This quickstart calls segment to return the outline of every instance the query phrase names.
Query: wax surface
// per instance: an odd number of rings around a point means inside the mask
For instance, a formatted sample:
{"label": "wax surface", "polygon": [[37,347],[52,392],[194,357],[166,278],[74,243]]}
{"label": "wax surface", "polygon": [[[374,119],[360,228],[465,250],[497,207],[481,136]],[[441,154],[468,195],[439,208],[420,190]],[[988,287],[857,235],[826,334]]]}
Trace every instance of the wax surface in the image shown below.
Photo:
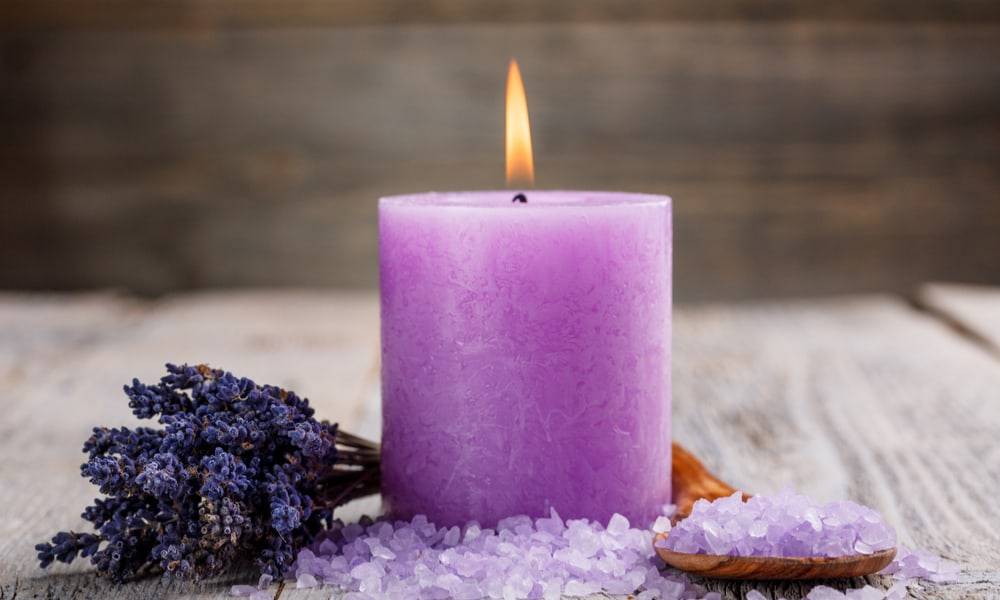
{"label": "wax surface", "polygon": [[441,526],[475,520],[487,527],[510,515],[545,516],[553,506],[566,518],[584,517],[605,522],[617,511],[639,526],[652,522],[670,497],[670,392],[671,218],[669,197],[615,193],[527,191],[527,203],[512,203],[513,192],[474,192],[390,197],[379,200],[382,345],[383,430],[382,451],[383,494],[390,514],[403,518],[422,513]]}

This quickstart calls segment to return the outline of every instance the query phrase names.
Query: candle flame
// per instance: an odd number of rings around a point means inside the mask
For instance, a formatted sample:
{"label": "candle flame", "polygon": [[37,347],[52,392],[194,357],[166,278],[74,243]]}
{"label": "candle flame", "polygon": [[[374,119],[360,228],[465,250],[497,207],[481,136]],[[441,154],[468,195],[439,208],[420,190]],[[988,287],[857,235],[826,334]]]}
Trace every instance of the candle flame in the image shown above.
{"label": "candle flame", "polygon": [[508,186],[516,184],[530,186],[534,184],[534,173],[529,120],[525,92],[520,70],[517,61],[512,58],[509,65],[506,92],[506,179]]}

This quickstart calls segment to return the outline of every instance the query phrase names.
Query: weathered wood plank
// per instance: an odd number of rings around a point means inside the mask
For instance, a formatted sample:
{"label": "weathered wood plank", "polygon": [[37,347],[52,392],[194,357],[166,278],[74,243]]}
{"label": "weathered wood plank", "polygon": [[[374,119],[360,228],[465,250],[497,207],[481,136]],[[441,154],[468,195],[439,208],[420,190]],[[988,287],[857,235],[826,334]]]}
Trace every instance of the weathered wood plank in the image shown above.
{"label": "weathered wood plank", "polygon": [[930,284],[921,288],[916,299],[918,305],[942,317],[975,342],[1000,359],[1000,288],[995,287],[948,284]]}
{"label": "weathered wood plank", "polygon": [[[83,562],[42,572],[35,564],[32,546],[58,530],[83,525],[77,516],[95,492],[79,475],[80,446],[94,424],[133,424],[120,386],[134,376],[151,379],[160,376],[164,361],[204,361],[265,381],[289,387],[311,398],[319,413],[350,428],[365,411],[363,392],[370,377],[378,343],[377,307],[369,295],[291,293],[217,294],[169,299],[159,303],[119,302],[113,299],[61,303],[62,311],[49,307],[37,321],[40,341],[53,336],[55,351],[16,354],[0,380],[4,408],[0,444],[0,574],[0,597],[109,598],[133,599],[153,597],[226,598],[230,583],[248,583],[250,573],[236,573],[198,585],[166,585],[155,579],[116,588],[94,577]],[[25,315],[40,313],[36,298],[7,296],[0,305],[0,322],[24,323]],[[4,336],[2,346],[32,343]],[[113,311],[113,319],[100,318]]]}
{"label": "weathered wood plank", "polygon": [[[43,289],[121,287],[147,294],[213,286],[320,285],[375,287],[376,197],[425,189],[502,188],[502,95],[505,60],[518,56],[528,85],[539,186],[662,192],[675,197],[676,278],[679,301],[877,290],[905,291],[934,278],[989,283],[1000,273],[1000,172],[995,168],[1000,149],[1000,24],[985,22],[961,25],[791,21],[428,25],[307,28],[76,31],[54,34],[0,33],[0,169],[1,237],[0,287]],[[110,11],[74,11],[83,18],[102,18]],[[159,3],[139,3],[136,10],[158,11]]]}
{"label": "weathered wood plank", "polygon": [[0,376],[9,381],[26,376],[18,367],[32,363],[40,364],[86,345],[101,337],[106,329],[120,326],[134,318],[135,305],[127,299],[107,294],[94,294],[69,296],[35,294],[26,302],[24,294],[0,293]]}

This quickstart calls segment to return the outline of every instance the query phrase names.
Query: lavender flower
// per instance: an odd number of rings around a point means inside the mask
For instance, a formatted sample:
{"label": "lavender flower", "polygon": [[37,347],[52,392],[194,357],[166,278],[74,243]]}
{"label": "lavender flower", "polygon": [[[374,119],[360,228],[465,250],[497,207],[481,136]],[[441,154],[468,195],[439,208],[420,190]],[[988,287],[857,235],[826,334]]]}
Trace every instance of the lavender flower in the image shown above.
{"label": "lavender flower", "polygon": [[378,490],[378,445],[339,431],[336,425],[316,420],[308,401],[278,387],[262,385],[207,366],[167,365],[167,374],[155,386],[134,381],[124,388],[134,415],[145,420],[156,417],[162,428],[95,428],[83,448],[88,457],[80,472],[105,494],[84,510],[82,517],[93,525],[95,533],[61,532],[36,548],[42,568],[55,561],[70,562],[77,557],[89,558],[99,573],[119,582],[155,572],[182,578],[198,578],[218,573],[243,556],[251,556],[263,573],[277,578],[292,561],[297,548],[310,541],[331,522],[334,506]]}

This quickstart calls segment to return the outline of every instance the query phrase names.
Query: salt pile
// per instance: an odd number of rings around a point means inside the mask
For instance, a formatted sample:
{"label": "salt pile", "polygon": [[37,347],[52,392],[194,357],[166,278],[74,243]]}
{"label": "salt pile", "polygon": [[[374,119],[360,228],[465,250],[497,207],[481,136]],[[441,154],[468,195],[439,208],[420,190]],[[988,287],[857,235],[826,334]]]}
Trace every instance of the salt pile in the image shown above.
{"label": "salt pile", "polygon": [[[742,556],[840,556],[852,554],[867,554],[896,546],[895,531],[872,509],[846,500],[821,504],[787,489],[774,496],[756,496],[744,503],[740,492],[712,502],[701,500],[695,503],[691,515],[671,529],[666,540],[658,540],[655,544],[680,552]],[[901,600],[908,595],[907,587],[918,578],[940,583],[958,580],[959,565],[926,551],[899,547],[895,559],[880,574],[894,576],[895,582],[887,591],[870,586],[843,591],[822,585],[812,588],[806,596],[807,600]],[[745,600],[765,600],[766,596],[753,589]]]}
{"label": "salt pile", "polygon": [[897,579],[903,580],[917,578],[939,583],[957,581],[961,569],[957,563],[944,559],[928,551],[920,549],[910,549],[901,547],[892,563],[880,573],[893,575]]}
{"label": "salt pile", "polygon": [[412,598],[470,600],[485,598],[509,600],[526,598],[552,600],[565,596],[584,596],[602,591],[611,594],[635,594],[639,600],[665,599],[720,598],[691,583],[684,575],[673,571],[661,573],[662,563],[654,554],[651,531],[631,528],[627,518],[615,514],[606,527],[586,520],[563,521],[554,509],[548,517],[534,520],[523,515],[502,520],[495,529],[484,529],[474,522],[463,527],[439,528],[420,515],[409,521],[369,521],[345,525],[338,523],[318,542],[300,552],[293,567],[297,587],[306,588],[324,584],[345,590],[344,600],[405,599]]}
{"label": "salt pile", "polygon": [[701,500],[695,503],[691,515],[673,528],[666,540],[660,540],[656,544],[674,551],[688,553],[738,556],[829,557],[871,553],[894,547],[896,543],[895,532],[875,510],[849,501],[817,503],[808,497],[786,489],[773,496],[754,496],[744,503],[740,492],[713,502]]}
{"label": "salt pile", "polygon": [[[634,594],[638,600],[719,599],[720,595],[694,584],[684,574],[665,567],[653,551],[653,534],[670,532],[668,539],[692,543],[703,551],[729,548],[727,552],[781,552],[788,556],[849,554],[895,546],[895,534],[873,510],[853,503],[816,504],[787,490],[774,497],[756,496],[745,504],[736,496],[697,504],[691,516],[672,529],[667,516],[657,519],[650,530],[632,528],[626,518],[615,514],[606,527],[586,520],[564,520],[553,510],[548,518],[511,517],[500,522],[495,529],[486,529],[473,522],[463,527],[439,528],[420,515],[409,521],[364,520],[346,525],[338,521],[309,547],[301,550],[289,574],[297,588],[331,586],[347,600],[395,599],[474,600],[478,598],[552,600],[565,596],[585,596],[600,592],[617,595]],[[916,577],[940,583],[957,579],[959,566],[925,551],[913,551],[900,547],[893,563],[881,573],[897,579],[888,591],[869,586],[844,592],[823,585],[812,588],[807,600],[902,600]],[[268,600],[270,579],[263,576],[258,586],[234,586],[231,594],[258,600]],[[764,600],[764,594],[751,590],[746,600]],[[670,516],[674,507],[667,506],[663,514]]]}

